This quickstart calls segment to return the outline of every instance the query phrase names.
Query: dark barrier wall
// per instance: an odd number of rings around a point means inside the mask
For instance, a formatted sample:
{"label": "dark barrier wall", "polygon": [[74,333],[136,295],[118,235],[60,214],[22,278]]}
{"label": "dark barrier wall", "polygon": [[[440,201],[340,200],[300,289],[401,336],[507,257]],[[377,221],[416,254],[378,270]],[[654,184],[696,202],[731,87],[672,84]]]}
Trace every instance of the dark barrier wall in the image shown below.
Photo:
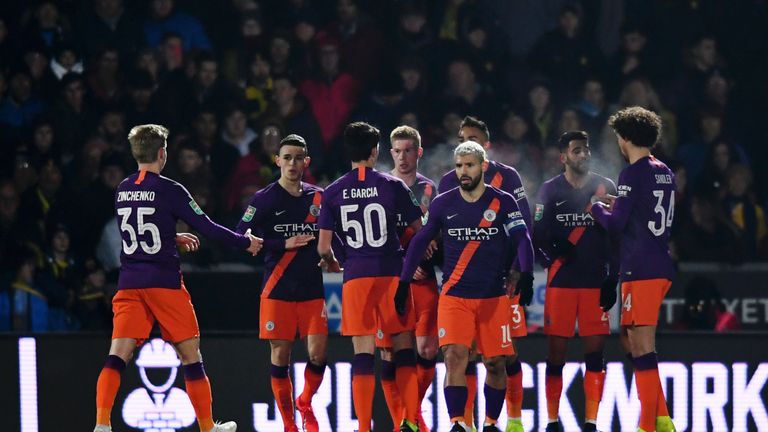
{"label": "dark barrier wall", "polygon": [[[767,334],[714,335],[710,334],[662,334],[658,344],[670,408],[679,431],[723,431],[768,430],[766,410],[768,370],[765,343]],[[0,386],[0,404],[3,408],[4,430],[35,431],[87,431],[93,428],[95,382],[107,352],[109,340],[101,335],[65,336],[48,335],[35,337],[0,337]],[[206,368],[212,381],[216,419],[239,421],[240,431],[282,431],[270,392],[268,345],[251,334],[208,334],[204,335],[202,347]],[[194,431],[194,414],[184,391],[182,374],[172,348],[156,338],[139,351],[125,372],[113,414],[114,431],[161,430]],[[335,336],[330,342],[329,367],[314,406],[323,430],[351,431],[356,428],[351,399],[351,342]],[[608,342],[606,387],[598,421],[600,430],[636,430],[639,408],[631,375],[614,338]],[[524,424],[538,431],[546,418],[543,371],[546,345],[544,337],[532,336],[518,341],[524,364]],[[581,363],[574,357],[564,370],[565,398],[561,404],[561,419],[567,430],[575,430],[581,421],[583,409]],[[449,430],[442,393],[433,387],[423,408],[426,421],[437,431]],[[374,411],[377,432],[392,430],[382,396],[377,388]],[[295,388],[302,388],[303,350],[297,348],[297,365],[292,371]],[[439,364],[436,383],[442,383],[444,368]],[[485,370],[480,366],[478,372],[482,381]],[[482,411],[484,402],[481,398],[477,404]]]}

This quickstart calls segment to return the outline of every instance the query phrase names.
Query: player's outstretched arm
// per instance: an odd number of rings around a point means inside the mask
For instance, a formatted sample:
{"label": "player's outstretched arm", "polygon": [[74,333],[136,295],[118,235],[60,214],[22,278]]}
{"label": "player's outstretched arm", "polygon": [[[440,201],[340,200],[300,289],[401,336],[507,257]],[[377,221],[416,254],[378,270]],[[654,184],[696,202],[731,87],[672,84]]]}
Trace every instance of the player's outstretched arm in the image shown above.
{"label": "player's outstretched arm", "polygon": [[[635,197],[639,192],[637,189],[639,185],[635,185],[622,181],[621,175],[618,182],[620,183],[618,197],[607,195],[602,198],[595,201],[591,206],[590,211],[599,224],[605,228],[610,233],[617,233],[622,232],[628,221],[630,214],[634,205]],[[608,205],[603,201],[608,199]]]}
{"label": "player's outstretched arm", "polygon": [[438,210],[433,202],[433,208],[431,209],[429,218],[427,224],[421,229],[421,220],[418,221],[420,229],[411,240],[409,244],[400,277],[401,281],[410,283],[418,266],[421,262],[427,249],[432,241],[438,234],[441,228],[441,219],[437,213]]}

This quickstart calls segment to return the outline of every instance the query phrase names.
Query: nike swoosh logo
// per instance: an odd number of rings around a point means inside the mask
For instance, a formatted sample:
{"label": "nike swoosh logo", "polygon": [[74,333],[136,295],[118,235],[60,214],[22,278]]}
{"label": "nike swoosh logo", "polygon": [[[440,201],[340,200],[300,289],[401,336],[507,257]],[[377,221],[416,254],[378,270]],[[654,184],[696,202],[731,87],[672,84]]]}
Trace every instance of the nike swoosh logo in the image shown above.
{"label": "nike swoosh logo", "polygon": [[457,214],[452,214],[454,215],[447,216],[448,221],[449,220],[459,215]]}
{"label": "nike swoosh logo", "polygon": [[518,325],[515,325],[511,328],[514,330],[519,329],[521,326],[521,324],[516,324]]}
{"label": "nike swoosh logo", "polygon": [[565,203],[566,202],[568,201],[566,200],[558,202],[555,203],[556,206],[559,206]]}
{"label": "nike swoosh logo", "polygon": [[284,211],[275,212],[275,215],[278,216],[286,212],[286,210],[282,210]]}
{"label": "nike swoosh logo", "polygon": [[511,346],[511,344],[502,344],[501,346],[502,348],[506,348]]}

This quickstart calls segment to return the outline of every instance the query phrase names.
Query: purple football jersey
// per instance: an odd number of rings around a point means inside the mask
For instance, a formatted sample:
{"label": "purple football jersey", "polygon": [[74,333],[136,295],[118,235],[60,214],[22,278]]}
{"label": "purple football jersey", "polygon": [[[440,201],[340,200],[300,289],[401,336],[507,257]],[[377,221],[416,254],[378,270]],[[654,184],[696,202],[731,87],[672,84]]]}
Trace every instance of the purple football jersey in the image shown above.
{"label": "purple football jersey", "polygon": [[317,265],[319,258],[316,251],[317,240],[292,251],[285,250],[285,239],[298,235],[311,235],[318,236],[317,218],[320,211],[322,188],[302,182],[302,195],[298,197],[292,195],[277,182],[273,182],[254,195],[235,230],[243,234],[249,227],[258,236],[264,239],[264,252],[265,271],[262,285],[263,293],[267,298],[288,301],[303,301],[324,298],[322,271]]}
{"label": "purple football jersey", "polygon": [[669,242],[673,218],[675,186],[674,174],[666,165],[654,157],[643,157],[621,171],[619,178],[618,193],[611,213],[601,205],[592,205],[592,213],[597,221],[610,232],[620,233],[620,276],[622,281],[642,280],[662,278],[671,279],[675,272],[669,249]]}
{"label": "purple football jersey", "polygon": [[436,197],[431,205],[427,223],[424,228],[415,235],[409,246],[401,278],[407,281],[411,279],[429,241],[442,232],[443,262],[442,295],[450,295],[465,298],[490,298],[505,295],[504,283],[511,264],[511,258],[516,252],[519,242],[526,242],[527,252],[521,256],[521,265],[524,271],[531,271],[533,253],[525,222],[514,198],[506,192],[487,186],[485,192],[476,202],[469,203],[462,197],[459,189],[455,188]]}
{"label": "purple football jersey", "polygon": [[[616,186],[611,180],[591,172],[586,183],[582,188],[574,188],[567,180],[563,173],[543,183],[540,189],[534,215],[535,224],[534,237],[534,245],[539,249],[542,266],[549,268],[550,286],[564,288],[599,288],[609,273],[615,277],[618,273],[618,257],[611,245],[609,236],[603,227],[596,223],[589,211],[592,196],[608,194],[616,195]],[[557,265],[552,267],[557,257],[553,257],[552,242],[555,239],[572,242],[575,247],[570,257],[558,260]]]}
{"label": "purple football jersey", "polygon": [[[513,196],[519,207],[528,228],[531,232],[533,227],[528,199],[519,174],[513,167],[494,161],[489,161],[488,169],[484,174],[485,183],[510,194]],[[443,175],[439,183],[438,189],[439,193],[443,193],[460,186],[458,178],[454,170],[451,170]]]}
{"label": "purple football jersey", "polygon": [[[437,194],[437,188],[433,181],[417,172],[417,179],[415,183],[409,187],[419,204],[423,214],[427,214],[431,202]],[[402,215],[398,214],[398,233],[403,247],[406,247],[413,234],[412,230],[407,230],[408,225],[405,221]],[[435,268],[435,263],[434,258],[429,260],[424,260],[421,265],[422,268],[427,275],[427,279],[436,279]]]}
{"label": "purple football jersey", "polygon": [[327,187],[323,196],[322,206],[318,222],[319,228],[338,233],[344,245],[346,260],[344,264],[344,281],[356,278],[399,275],[402,267],[402,251],[397,231],[398,214],[403,215],[403,220],[409,225],[422,216],[417,200],[402,180],[370,168],[360,168],[349,172]]}
{"label": "purple football jersey", "polygon": [[204,236],[231,247],[246,250],[250,244],[249,239],[211,221],[181,184],[152,172],[142,171],[127,177],[117,188],[115,199],[115,207],[122,238],[121,267],[118,284],[118,289],[135,288],[180,288],[181,280],[179,257],[175,240],[177,220],[181,219]]}

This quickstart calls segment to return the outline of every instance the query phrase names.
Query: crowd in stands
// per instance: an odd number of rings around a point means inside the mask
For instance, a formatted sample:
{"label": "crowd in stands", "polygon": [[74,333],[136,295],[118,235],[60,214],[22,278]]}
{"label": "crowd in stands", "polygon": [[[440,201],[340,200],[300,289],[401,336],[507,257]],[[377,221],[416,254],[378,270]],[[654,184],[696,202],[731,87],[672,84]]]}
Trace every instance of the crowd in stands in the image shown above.
{"label": "crowd in stands", "polygon": [[[489,123],[493,158],[519,169],[532,204],[540,182],[562,172],[556,140],[563,131],[579,129],[589,132],[595,170],[614,179],[624,163],[606,119],[619,108],[638,104],[662,115],[665,133],[654,154],[671,166],[677,177],[672,251],[679,261],[738,263],[768,259],[768,231],[766,227],[768,88],[768,5],[764,2],[630,0],[509,2],[502,0],[220,0],[32,0],[0,4],[0,318],[0,329],[101,329],[110,324],[110,289],[119,265],[120,237],[114,214],[114,189],[135,167],[126,138],[131,127],[145,123],[163,124],[171,130],[167,176],[183,183],[206,212],[224,225],[235,226],[250,195],[274,179],[277,170],[271,159],[282,136],[297,132],[308,141],[312,163],[306,180],[324,186],[348,169],[340,142],[341,129],[350,121],[363,120],[377,125],[385,138],[396,125],[407,124],[420,130],[426,152],[420,170],[434,180],[451,167],[451,153],[462,117],[471,114]],[[232,259],[230,253],[208,246],[188,259],[203,264]],[[388,140],[382,141],[382,169],[387,168]]]}

